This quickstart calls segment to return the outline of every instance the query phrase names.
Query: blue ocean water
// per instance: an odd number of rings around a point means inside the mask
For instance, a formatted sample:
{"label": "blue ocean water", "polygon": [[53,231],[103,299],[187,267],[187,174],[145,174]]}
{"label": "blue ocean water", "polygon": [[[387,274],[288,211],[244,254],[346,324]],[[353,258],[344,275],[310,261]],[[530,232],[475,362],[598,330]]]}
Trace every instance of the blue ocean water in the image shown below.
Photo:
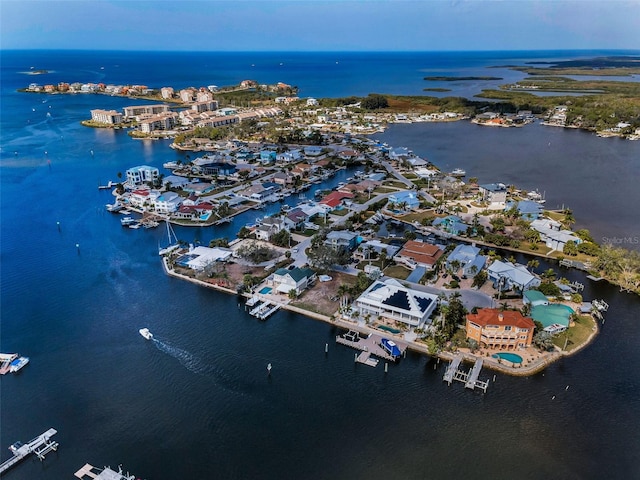
{"label": "blue ocean water", "polygon": [[[577,272],[562,273],[585,283],[585,298],[604,298],[610,305],[607,321],[596,341],[581,353],[550,366],[544,373],[522,379],[498,375],[485,396],[442,383],[443,365],[413,354],[388,370],[353,364],[353,351],[334,345],[335,328],[301,316],[281,311],[262,324],[239,308],[235,298],[164,276],[156,251],[164,232],[122,229],[117,217],[103,210],[111,195],[96,188],[135,164],[157,165],[182,157],[164,141],[133,141],[124,132],[84,128],[79,124],[93,108],[121,108],[132,101],[114,97],[21,94],[15,91],[31,82],[96,81],[180,86],[225,85],[250,77],[267,84],[278,80],[301,87],[301,96],[342,96],[374,92],[420,94],[424,75],[489,75],[485,67],[550,58],[589,56],[596,52],[547,52],[395,54],[195,54],[120,52],[1,52],[0,249],[0,350],[31,356],[31,363],[19,374],[0,378],[0,459],[9,458],[8,446],[16,440],[26,440],[54,426],[61,449],[44,460],[30,459],[4,475],[8,479],[69,479],[85,462],[124,467],[146,479],[209,478],[567,478],[638,477],[640,389],[637,316],[640,300],[604,284],[590,282]],[[606,208],[598,218],[605,236],[607,225],[616,225],[617,237],[632,231],[623,224],[637,225],[638,215],[628,206],[637,204],[638,143],[596,138],[579,132],[533,128],[488,130],[463,124],[394,126],[382,137],[392,145],[409,147],[443,167],[461,167],[488,182],[498,177],[547,190],[554,204],[569,196],[579,222],[591,209]],[[257,214],[253,212],[222,228],[177,229],[178,238],[205,243],[212,238],[231,235]],[[147,342],[136,332],[145,325],[155,334],[157,342]],[[561,150],[555,157],[535,148],[550,142]],[[25,75],[33,67],[53,71],[45,76]],[[266,363],[273,363],[272,377],[266,376]]]}

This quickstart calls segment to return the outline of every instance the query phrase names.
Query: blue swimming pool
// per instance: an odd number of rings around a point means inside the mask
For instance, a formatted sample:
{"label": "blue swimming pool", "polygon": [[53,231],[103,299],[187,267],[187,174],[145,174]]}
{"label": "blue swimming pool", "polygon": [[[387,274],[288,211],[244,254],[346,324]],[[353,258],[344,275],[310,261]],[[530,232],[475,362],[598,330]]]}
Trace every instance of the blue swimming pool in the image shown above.
{"label": "blue swimming pool", "polygon": [[493,355],[492,356],[492,357],[506,360],[516,364],[522,363],[523,360],[522,357],[516,354],[512,353],[497,353]]}
{"label": "blue swimming pool", "polygon": [[270,287],[264,287],[258,292],[261,294],[269,294],[272,290],[272,288]]}

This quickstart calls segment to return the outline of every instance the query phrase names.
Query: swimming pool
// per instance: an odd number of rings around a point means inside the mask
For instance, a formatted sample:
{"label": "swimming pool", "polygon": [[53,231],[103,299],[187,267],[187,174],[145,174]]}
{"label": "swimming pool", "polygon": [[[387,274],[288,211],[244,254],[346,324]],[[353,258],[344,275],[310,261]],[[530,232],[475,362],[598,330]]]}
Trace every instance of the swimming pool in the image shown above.
{"label": "swimming pool", "polygon": [[523,360],[522,357],[516,354],[512,353],[499,353],[492,355],[492,357],[506,360],[516,364],[522,363]]}
{"label": "swimming pool", "polygon": [[269,294],[272,290],[272,288],[270,287],[264,287],[258,292],[261,294]]}
{"label": "swimming pool", "polygon": [[561,304],[550,304],[548,305],[539,305],[532,308],[531,313],[531,317],[536,321],[542,323],[544,329],[545,328],[553,324],[559,324],[569,328],[570,318],[574,311],[571,307]]}

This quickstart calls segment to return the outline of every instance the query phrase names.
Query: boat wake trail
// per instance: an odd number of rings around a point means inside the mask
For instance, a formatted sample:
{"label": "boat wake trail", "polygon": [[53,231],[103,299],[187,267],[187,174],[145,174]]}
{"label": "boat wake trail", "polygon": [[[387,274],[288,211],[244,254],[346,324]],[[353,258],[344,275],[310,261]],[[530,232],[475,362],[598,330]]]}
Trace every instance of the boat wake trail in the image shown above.
{"label": "boat wake trail", "polygon": [[209,373],[210,368],[194,355],[185,350],[176,347],[154,338],[153,341],[156,347],[161,351],[171,356],[176,359],[186,368],[193,373],[202,374]]}

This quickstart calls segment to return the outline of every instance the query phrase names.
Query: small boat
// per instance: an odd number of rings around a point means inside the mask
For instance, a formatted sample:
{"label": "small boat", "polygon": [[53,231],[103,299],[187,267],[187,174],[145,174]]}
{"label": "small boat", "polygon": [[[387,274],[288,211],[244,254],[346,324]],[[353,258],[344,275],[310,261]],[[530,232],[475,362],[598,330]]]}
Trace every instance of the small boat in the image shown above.
{"label": "small boat", "polygon": [[147,340],[151,340],[153,339],[153,335],[149,330],[148,328],[143,328],[139,330],[140,335],[144,337]]}
{"label": "small boat", "polygon": [[10,363],[9,372],[13,373],[17,372],[29,363],[29,358],[27,357],[21,357],[15,360],[14,360]]}
{"label": "small boat", "polygon": [[106,204],[106,207],[107,211],[114,213],[116,213],[123,209],[124,207],[120,204],[116,203],[114,204]]}
{"label": "small boat", "polygon": [[454,177],[463,177],[466,175],[466,171],[465,170],[460,168],[457,168],[453,170],[450,175]]}
{"label": "small boat", "polygon": [[121,219],[121,225],[124,226],[130,226],[136,223],[136,221],[134,218],[127,216],[122,218]]}
{"label": "small boat", "polygon": [[134,222],[127,225],[129,229],[139,229],[141,226],[142,225],[138,222]]}

